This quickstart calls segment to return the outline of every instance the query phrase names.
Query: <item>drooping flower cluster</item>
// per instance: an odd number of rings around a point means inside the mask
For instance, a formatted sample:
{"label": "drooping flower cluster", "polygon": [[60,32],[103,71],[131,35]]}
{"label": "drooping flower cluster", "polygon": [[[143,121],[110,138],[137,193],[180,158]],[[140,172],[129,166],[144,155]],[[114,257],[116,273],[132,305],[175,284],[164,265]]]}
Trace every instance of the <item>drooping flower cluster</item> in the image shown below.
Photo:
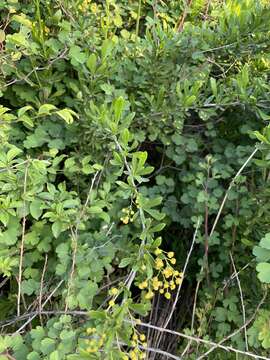
{"label": "drooping flower cluster", "polygon": [[134,220],[134,214],[135,214],[133,210],[130,208],[123,208],[122,211],[123,215],[120,219],[125,225],[129,223],[130,222],[132,223]]}
{"label": "drooping flower cluster", "polygon": [[86,340],[87,348],[86,347],[86,352],[95,354],[98,353],[99,349],[103,346],[106,335],[105,334],[99,335],[96,330],[96,328],[91,327],[86,330],[87,335],[90,335],[91,337],[91,338]]}
{"label": "drooping flower cluster", "polygon": [[154,291],[159,291],[160,294],[164,294],[166,299],[171,299],[171,291],[175,290],[177,285],[180,285],[183,279],[183,273],[173,269],[172,265],[176,265],[176,260],[174,256],[174,252],[166,252],[158,248],[153,253],[157,256],[154,260],[154,267],[158,272],[155,276],[150,279],[146,279],[139,283],[138,286],[141,290],[148,290],[145,294],[145,299],[151,300],[154,295]]}

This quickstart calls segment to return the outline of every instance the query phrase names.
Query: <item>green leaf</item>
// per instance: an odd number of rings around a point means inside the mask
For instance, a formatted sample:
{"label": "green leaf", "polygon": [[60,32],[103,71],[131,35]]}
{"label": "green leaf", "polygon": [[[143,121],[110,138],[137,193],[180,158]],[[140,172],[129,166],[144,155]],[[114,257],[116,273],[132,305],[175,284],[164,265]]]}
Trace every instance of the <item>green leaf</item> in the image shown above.
{"label": "green leaf", "polygon": [[85,63],[86,59],[86,57],[85,53],[81,51],[81,48],[75,45],[73,47],[72,45],[69,51],[69,55],[71,59],[71,63],[76,66],[76,65]]}
{"label": "green leaf", "polygon": [[43,204],[44,203],[40,200],[34,200],[34,201],[30,203],[30,213],[33,217],[33,219],[34,217],[37,221],[41,215],[43,210],[41,208]]}
{"label": "green leaf", "polygon": [[146,207],[145,211],[155,219],[155,220],[160,221],[167,215],[164,214],[159,212],[159,211],[152,209],[147,209]]}
{"label": "green leaf", "polygon": [[270,120],[270,115],[264,113],[263,111],[258,108],[257,109],[258,113],[262,120],[266,121]]}
{"label": "green leaf", "polygon": [[52,231],[55,238],[57,238],[60,234],[61,233],[63,228],[62,223],[63,222],[57,221],[53,223],[52,227]]}
{"label": "green leaf", "polygon": [[55,341],[52,339],[50,338],[46,338],[42,340],[41,343],[40,349],[44,355],[47,355],[54,351],[55,347]]}
{"label": "green leaf", "polygon": [[183,136],[178,134],[174,134],[171,138],[172,138],[172,140],[176,145],[180,145],[183,144]]}
{"label": "green leaf", "polygon": [[78,117],[76,113],[72,110],[66,108],[61,110],[60,110],[55,113],[62,118],[67,124],[71,124],[73,121],[73,116]]}
{"label": "green leaf", "polygon": [[262,238],[259,244],[262,247],[270,250],[270,233],[268,233],[263,237],[265,238]]}
{"label": "green leaf", "polygon": [[38,111],[38,116],[49,115],[50,115],[51,111],[56,110],[57,110],[56,106],[55,106],[51,104],[45,104],[41,105]]}
{"label": "green leaf", "polygon": [[148,303],[149,304],[132,304],[129,306],[131,310],[132,310],[136,313],[142,316],[146,316],[149,311],[151,307],[152,306]]}
{"label": "green leaf", "polygon": [[60,355],[59,351],[56,350],[52,352],[49,357],[49,360],[61,360],[62,358]]}
{"label": "green leaf", "polygon": [[116,122],[118,123],[122,115],[125,103],[125,101],[123,97],[120,97],[116,99],[114,103],[114,111]]}
{"label": "green leaf", "polygon": [[270,284],[270,264],[265,262],[262,262],[257,265],[256,269],[258,273],[258,277],[261,282]]}
{"label": "green leaf", "polygon": [[32,110],[33,110],[33,107],[29,105],[25,106],[19,109],[18,112],[18,117],[20,117],[24,115],[27,111]]}
{"label": "green leaf", "polygon": [[126,127],[121,134],[121,139],[126,146],[130,140],[130,133],[128,129]]}
{"label": "green leaf", "polygon": [[6,38],[6,42],[14,43],[16,45],[21,46],[27,48],[29,47],[29,42],[27,40],[26,35],[20,32],[21,33],[16,33],[11,35],[7,35]]}
{"label": "green leaf", "polygon": [[132,262],[132,258],[124,258],[120,261],[119,268],[123,268],[127,266]]}
{"label": "green leaf", "polygon": [[22,292],[23,294],[27,294],[29,296],[35,293],[39,288],[40,287],[39,282],[38,282],[33,279],[29,279],[27,280],[23,280],[21,286]]}
{"label": "green leaf", "polygon": [[195,101],[196,100],[196,96],[194,95],[193,95],[189,96],[189,97],[185,99],[185,106],[188,107],[192,105]]}
{"label": "green leaf", "polygon": [[210,80],[211,88],[213,93],[216,98],[217,96],[217,86],[216,79],[215,79],[211,77]]}
{"label": "green leaf", "polygon": [[259,140],[264,143],[270,144],[270,143],[265,136],[264,136],[258,131],[254,131],[253,133],[257,138]]}
{"label": "green leaf", "polygon": [[259,246],[255,246],[253,250],[253,255],[256,256],[258,262],[265,262],[269,260],[270,260],[270,251],[269,249],[263,248]]}
{"label": "green leaf", "polygon": [[34,351],[32,352],[30,352],[27,356],[27,360],[41,360],[41,358],[38,353],[39,352]]}
{"label": "green leaf", "polygon": [[91,54],[88,59],[86,64],[91,73],[94,74],[96,70],[97,60],[96,56],[95,54]]}
{"label": "green leaf", "polygon": [[7,156],[7,161],[10,162],[21,153],[22,153],[22,150],[14,146],[13,148],[8,151]]}
{"label": "green leaf", "polygon": [[32,29],[32,22],[28,19],[27,19],[25,15],[17,15],[17,14],[12,16],[11,20],[19,23],[25,26],[30,29]]}
{"label": "green leaf", "polygon": [[104,59],[108,56],[109,56],[113,48],[113,42],[109,39],[107,39],[103,41],[101,48],[101,54],[103,59]]}

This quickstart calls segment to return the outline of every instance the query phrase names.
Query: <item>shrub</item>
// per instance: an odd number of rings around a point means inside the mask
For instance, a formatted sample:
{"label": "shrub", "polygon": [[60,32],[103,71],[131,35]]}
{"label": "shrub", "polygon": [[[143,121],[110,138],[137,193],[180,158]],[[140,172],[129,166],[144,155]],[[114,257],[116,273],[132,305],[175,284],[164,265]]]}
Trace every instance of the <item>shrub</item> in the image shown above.
{"label": "shrub", "polygon": [[[269,108],[269,29],[270,11],[268,2],[247,0],[183,2],[175,1],[47,1],[40,0],[28,1],[0,0],[1,18],[0,43],[1,144],[0,149],[0,267],[2,279],[0,358],[5,359],[125,359],[160,358],[175,353],[190,359],[235,359],[235,352],[246,358],[249,352],[269,356],[269,307],[265,301],[267,285],[270,281],[268,228]],[[164,330],[168,327],[180,333],[177,341],[169,342]],[[230,354],[219,347],[227,340],[231,340]]]}

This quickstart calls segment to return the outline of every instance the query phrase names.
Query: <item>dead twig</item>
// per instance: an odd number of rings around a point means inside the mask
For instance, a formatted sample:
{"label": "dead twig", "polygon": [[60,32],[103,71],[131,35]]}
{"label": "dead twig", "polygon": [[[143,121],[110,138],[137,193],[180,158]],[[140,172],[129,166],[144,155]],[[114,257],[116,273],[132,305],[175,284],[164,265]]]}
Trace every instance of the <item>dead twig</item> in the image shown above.
{"label": "dead twig", "polygon": [[21,286],[22,278],[23,264],[24,244],[25,239],[26,219],[26,204],[25,197],[27,185],[27,179],[28,173],[29,161],[27,161],[27,164],[25,170],[24,178],[23,195],[23,213],[22,228],[22,232],[20,250],[19,269],[18,284],[17,305],[17,316],[20,316],[20,312],[21,292]]}
{"label": "dead twig", "polygon": [[68,306],[68,300],[71,289],[76,263],[76,259],[78,243],[78,232],[81,221],[84,216],[85,213],[88,205],[89,204],[94,185],[99,172],[97,171],[93,177],[87,197],[82,209],[77,219],[75,229],[71,228],[70,228],[72,240],[73,242],[73,247],[72,262],[68,284],[67,294],[66,298],[65,309],[67,312]]}
{"label": "dead twig", "polygon": [[188,13],[188,9],[190,8],[192,4],[192,0],[188,0],[188,3],[186,5],[183,13],[180,17],[177,23],[177,30],[178,32],[182,32],[184,25],[185,20]]}

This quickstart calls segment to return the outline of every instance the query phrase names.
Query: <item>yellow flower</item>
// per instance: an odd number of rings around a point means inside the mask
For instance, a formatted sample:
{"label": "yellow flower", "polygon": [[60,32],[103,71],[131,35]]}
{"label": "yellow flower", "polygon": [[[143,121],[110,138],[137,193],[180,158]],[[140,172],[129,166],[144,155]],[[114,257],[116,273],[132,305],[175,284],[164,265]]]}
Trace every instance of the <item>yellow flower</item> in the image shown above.
{"label": "yellow flower", "polygon": [[141,267],[141,268],[144,272],[146,269],[146,265],[144,263]]}
{"label": "yellow flower", "polygon": [[140,340],[143,341],[145,341],[146,337],[145,334],[141,334],[140,336]]}
{"label": "yellow flower", "polygon": [[134,334],[132,337],[133,340],[138,340],[138,338],[137,334]]}
{"label": "yellow flower", "polygon": [[173,258],[174,256],[174,252],[168,252],[167,256],[168,254],[168,258]]}
{"label": "yellow flower", "polygon": [[114,300],[110,300],[109,302],[109,306],[112,307],[115,305],[115,301]]}
{"label": "yellow flower", "polygon": [[179,285],[182,283],[182,279],[181,278],[177,278],[175,281],[176,284]]}
{"label": "yellow flower", "polygon": [[167,278],[168,278],[173,275],[173,271],[170,267],[166,267],[163,271],[163,273],[166,279]]}
{"label": "yellow flower", "polygon": [[167,282],[165,282],[164,285],[164,289],[167,289],[169,287],[169,283]]}
{"label": "yellow flower", "polygon": [[158,259],[160,258],[156,259],[155,264],[156,269],[159,270],[164,266],[164,264],[162,260],[163,259]]}
{"label": "yellow flower", "polygon": [[95,332],[96,332],[96,328],[87,328],[86,332],[88,333],[86,334],[91,334]]}
{"label": "yellow flower", "polygon": [[117,295],[118,293],[118,289],[117,288],[113,288],[110,290],[110,294],[113,295]]}
{"label": "yellow flower", "polygon": [[170,289],[173,290],[176,288],[175,284],[174,284],[170,286]]}
{"label": "yellow flower", "polygon": [[147,288],[148,286],[148,282],[146,280],[143,282],[142,283],[143,288]]}
{"label": "yellow flower", "polygon": [[164,292],[164,289],[160,289],[159,292],[161,294],[165,293]]}
{"label": "yellow flower", "polygon": [[126,224],[128,224],[129,220],[129,219],[128,215],[127,217],[121,218],[123,223]]}
{"label": "yellow flower", "polygon": [[152,279],[152,283],[154,290],[158,290],[159,286],[160,286],[160,282],[157,277],[155,277]]}
{"label": "yellow flower", "polygon": [[174,258],[170,259],[171,264],[174,264],[172,265],[176,264],[176,260],[177,259]]}
{"label": "yellow flower", "polygon": [[164,296],[168,299],[171,299],[171,294],[168,292],[166,292]]}
{"label": "yellow flower", "polygon": [[152,291],[149,291],[145,296],[145,298],[150,300],[151,299],[153,298],[154,294]]}
{"label": "yellow flower", "polygon": [[154,255],[158,255],[157,256],[161,254],[162,254],[162,250],[158,248],[157,248],[154,253],[156,254]]}
{"label": "yellow flower", "polygon": [[131,360],[135,359],[134,360],[137,358],[135,351],[131,350],[133,351],[130,351],[129,353]]}
{"label": "yellow flower", "polygon": [[145,359],[146,357],[146,353],[141,353],[139,356],[140,359]]}
{"label": "yellow flower", "polygon": [[143,342],[142,345],[143,347],[147,347],[147,342]]}
{"label": "yellow flower", "polygon": [[98,346],[101,347],[102,346],[104,342],[102,338],[101,337],[98,343]]}
{"label": "yellow flower", "polygon": [[91,6],[91,10],[93,13],[97,13],[98,9],[96,2],[95,4],[94,2]]}

